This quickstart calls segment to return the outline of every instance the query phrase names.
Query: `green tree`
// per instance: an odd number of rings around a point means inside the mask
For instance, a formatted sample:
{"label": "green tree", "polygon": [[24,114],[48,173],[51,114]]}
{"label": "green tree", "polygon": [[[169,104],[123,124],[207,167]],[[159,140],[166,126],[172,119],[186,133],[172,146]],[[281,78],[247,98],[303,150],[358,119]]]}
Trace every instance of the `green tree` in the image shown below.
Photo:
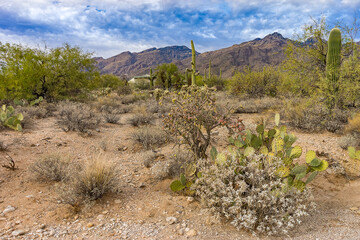
{"label": "green tree", "polygon": [[99,74],[95,66],[95,60],[91,58],[91,53],[85,53],[78,47],[72,47],[66,43],[63,47],[51,49],[30,48],[17,44],[0,44],[0,56],[1,68],[0,73],[2,81],[0,83],[0,99],[26,99],[31,100],[41,96],[47,99],[54,99],[72,96],[77,96],[84,90],[88,90],[95,87]]}
{"label": "green tree", "polygon": [[173,63],[165,64],[167,63],[160,65],[158,65],[156,69],[156,74],[155,72],[157,79],[156,84],[161,87],[166,89],[174,87],[177,89],[181,88],[182,83],[179,71],[177,66]]}

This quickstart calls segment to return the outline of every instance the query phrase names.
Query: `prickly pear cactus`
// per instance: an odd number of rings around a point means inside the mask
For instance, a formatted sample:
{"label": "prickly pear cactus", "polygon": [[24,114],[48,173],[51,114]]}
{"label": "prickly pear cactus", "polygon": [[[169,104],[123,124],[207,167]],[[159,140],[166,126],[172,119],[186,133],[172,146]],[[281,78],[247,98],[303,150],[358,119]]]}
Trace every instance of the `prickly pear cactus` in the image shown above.
{"label": "prickly pear cactus", "polygon": [[20,113],[15,115],[15,111],[13,107],[11,106],[9,106],[3,105],[0,111],[0,118],[1,124],[17,131],[22,131],[21,121],[23,120],[23,115]]}
{"label": "prickly pear cactus", "polygon": [[229,141],[230,145],[230,152],[239,152],[244,157],[248,157],[254,154],[262,154],[268,156],[268,160],[271,161],[275,157],[280,158],[284,165],[276,171],[280,177],[284,178],[284,182],[286,186],[284,189],[286,191],[294,187],[302,191],[306,186],[310,182],[316,177],[318,173],[327,169],[328,165],[327,161],[318,159],[314,151],[308,151],[306,154],[306,164],[302,164],[294,163],[294,160],[300,158],[303,152],[301,146],[293,146],[297,138],[292,134],[288,134],[285,126],[280,126],[280,114],[275,114],[275,127],[272,129],[266,130],[263,124],[258,125],[256,129],[256,133],[253,133],[247,130],[241,135],[236,138],[230,137]]}

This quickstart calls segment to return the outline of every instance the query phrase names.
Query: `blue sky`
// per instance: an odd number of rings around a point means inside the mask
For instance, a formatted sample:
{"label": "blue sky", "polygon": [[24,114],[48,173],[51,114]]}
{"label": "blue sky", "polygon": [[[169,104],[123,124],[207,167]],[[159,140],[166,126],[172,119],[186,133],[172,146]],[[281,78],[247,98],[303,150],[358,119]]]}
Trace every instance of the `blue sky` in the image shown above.
{"label": "blue sky", "polygon": [[110,57],[124,51],[138,52],[153,47],[162,47],[172,45],[190,45],[190,39],[194,40],[197,51],[202,52],[223,48],[269,34],[276,31],[287,37],[291,37],[296,33],[301,32],[301,27],[311,21],[310,17],[319,18],[323,15],[327,17],[328,23],[332,26],[338,21],[350,24],[353,19],[355,10],[360,8],[360,0],[226,0],[81,0],[0,0],[0,42],[22,43],[32,47],[39,46],[57,47],[66,42],[70,44],[79,46],[85,50],[91,52],[96,56]]}

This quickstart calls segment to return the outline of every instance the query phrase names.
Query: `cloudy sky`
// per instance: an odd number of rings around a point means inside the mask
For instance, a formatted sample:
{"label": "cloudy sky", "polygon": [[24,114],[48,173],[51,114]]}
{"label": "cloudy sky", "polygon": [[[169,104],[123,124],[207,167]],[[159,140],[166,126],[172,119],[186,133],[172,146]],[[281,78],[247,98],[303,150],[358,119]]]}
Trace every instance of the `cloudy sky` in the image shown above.
{"label": "cloudy sky", "polygon": [[339,21],[350,24],[354,17],[354,11],[360,8],[360,0],[222,0],[76,0],[0,0],[0,42],[22,43],[31,46],[40,46],[57,47],[66,42],[72,45],[76,45],[90,52],[94,52],[94,56],[110,57],[124,51],[138,52],[151,47],[162,47],[172,45],[184,45],[189,46],[192,38],[195,42],[197,51],[202,52],[226,47],[259,37],[263,37],[270,33],[277,31],[286,37],[292,37],[295,32],[300,32],[303,25],[310,22],[310,17],[319,18],[323,15],[327,17],[330,27]]}

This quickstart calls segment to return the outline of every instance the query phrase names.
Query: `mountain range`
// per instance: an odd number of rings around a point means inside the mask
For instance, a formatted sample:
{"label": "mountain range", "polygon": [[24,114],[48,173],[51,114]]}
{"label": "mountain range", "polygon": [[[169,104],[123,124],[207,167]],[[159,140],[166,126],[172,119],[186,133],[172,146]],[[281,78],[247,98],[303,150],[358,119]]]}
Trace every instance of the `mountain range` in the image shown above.
{"label": "mountain range", "polygon": [[[240,44],[236,44],[230,47],[202,53],[197,52],[196,67],[200,74],[204,74],[204,70],[209,68],[209,61],[211,61],[211,69],[212,74],[220,75],[221,68],[223,78],[231,77],[235,72],[240,70],[246,66],[253,68],[260,68],[266,65],[270,65],[275,66],[280,64],[285,57],[284,49],[289,39],[285,38],[280,34],[276,32],[261,38],[257,38],[251,41],[245,42]],[[155,69],[157,65],[165,63],[174,63],[179,67],[180,71],[185,71],[185,69],[191,67],[191,49],[185,46],[171,46],[162,48],[152,48],[139,52],[132,53],[127,51],[106,59],[99,57],[95,58],[98,67],[102,73],[108,73],[120,76],[127,76],[129,78],[135,76],[149,73],[150,68]]]}

